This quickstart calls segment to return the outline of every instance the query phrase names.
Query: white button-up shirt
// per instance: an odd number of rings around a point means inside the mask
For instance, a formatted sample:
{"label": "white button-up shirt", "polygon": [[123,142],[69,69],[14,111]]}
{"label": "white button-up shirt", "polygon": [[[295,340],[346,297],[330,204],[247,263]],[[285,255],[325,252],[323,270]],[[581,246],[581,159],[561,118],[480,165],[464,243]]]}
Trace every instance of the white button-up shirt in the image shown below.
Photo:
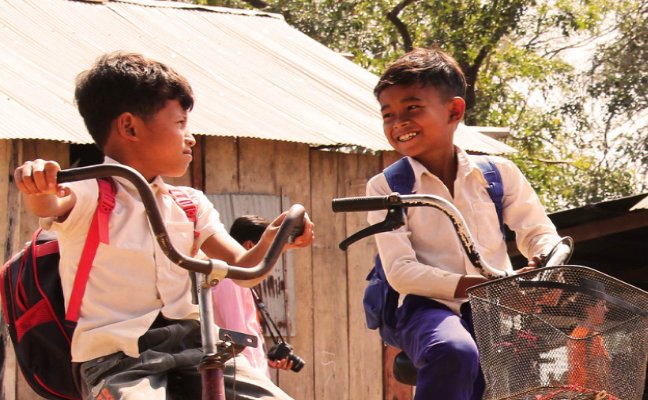
{"label": "white button-up shirt", "polygon": [[[72,339],[72,360],[78,363],[120,351],[135,358],[139,355],[138,338],[144,334],[160,313],[170,319],[199,319],[198,307],[191,303],[191,284],[188,272],[169,261],[160,248],[149,225],[144,207],[134,186],[122,178],[114,178],[117,188],[115,207],[110,216],[109,235],[111,240],[108,245],[100,243],[93,264],[81,306],[79,320]],[[97,206],[98,185],[96,180],[86,180],[69,184],[77,198],[74,208],[63,222],[57,222],[52,219],[42,219],[40,225],[57,233],[61,257],[59,266],[66,308],[69,300],[80,257],[94,212]],[[168,193],[164,181],[158,177],[149,185],[154,193],[172,243],[180,253],[190,255],[194,239],[194,225],[188,219],[184,211]],[[197,222],[196,229],[200,234],[196,240],[198,246],[216,232],[226,232],[217,212],[203,193],[191,188],[183,188],[197,207]],[[113,160],[106,158],[106,163],[117,163]]]}
{"label": "white button-up shirt", "polygon": [[[448,217],[440,211],[431,207],[413,207],[408,210],[405,225],[397,230],[376,235],[375,239],[388,281],[400,294],[414,294],[434,299],[446,305],[458,313],[460,306],[467,299],[454,299],[454,294],[461,275],[481,273],[469,261]],[[463,150],[457,149],[458,169],[454,185],[454,199],[441,180],[431,173],[416,160],[408,157],[415,174],[414,193],[437,195],[452,203],[460,211],[475,242],[477,249],[488,264],[498,269],[511,271],[512,269],[494,205],[486,189],[488,185],[479,168]],[[548,217],[536,194],[517,167],[509,160],[499,157],[491,157],[502,177],[503,189],[503,222],[516,233],[516,239],[519,250],[527,258],[548,252],[559,240],[555,227]],[[375,196],[386,195],[392,192],[383,173],[372,177],[367,185],[367,195]],[[368,222],[372,224],[382,221],[385,216],[385,211],[373,211],[368,213]]]}

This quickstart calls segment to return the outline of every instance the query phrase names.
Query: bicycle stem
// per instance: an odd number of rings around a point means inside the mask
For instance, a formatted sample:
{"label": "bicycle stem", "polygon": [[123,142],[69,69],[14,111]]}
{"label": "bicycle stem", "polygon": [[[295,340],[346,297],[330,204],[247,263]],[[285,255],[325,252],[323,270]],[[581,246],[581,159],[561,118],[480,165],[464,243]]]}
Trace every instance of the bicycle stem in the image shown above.
{"label": "bicycle stem", "polygon": [[227,278],[239,280],[250,280],[258,278],[268,273],[281,255],[284,246],[288,241],[291,235],[302,226],[305,208],[297,203],[290,208],[269,249],[261,262],[255,266],[249,268],[229,265],[221,260],[211,259],[206,260],[189,257],[177,251],[171,242],[156,202],[155,197],[149,185],[143,176],[136,170],[128,166],[109,164],[101,164],[92,166],[75,168],[59,171],[57,178],[57,183],[64,183],[83,180],[113,177],[121,177],[132,183],[138,192],[145,207],[148,219],[156,239],[165,255],[175,264],[188,270],[204,274],[208,283],[212,285],[221,280]]}

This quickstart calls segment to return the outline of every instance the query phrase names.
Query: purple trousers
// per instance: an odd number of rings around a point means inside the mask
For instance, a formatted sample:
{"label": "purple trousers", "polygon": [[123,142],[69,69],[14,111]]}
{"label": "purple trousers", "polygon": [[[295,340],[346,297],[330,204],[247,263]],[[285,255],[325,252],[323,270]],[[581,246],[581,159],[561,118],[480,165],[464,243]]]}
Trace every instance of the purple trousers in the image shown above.
{"label": "purple trousers", "polygon": [[424,297],[408,295],[397,312],[397,328],[401,347],[418,369],[415,400],[481,400],[485,385],[479,362],[479,356],[472,325],[472,314],[468,303],[462,305],[460,317],[442,304]]}

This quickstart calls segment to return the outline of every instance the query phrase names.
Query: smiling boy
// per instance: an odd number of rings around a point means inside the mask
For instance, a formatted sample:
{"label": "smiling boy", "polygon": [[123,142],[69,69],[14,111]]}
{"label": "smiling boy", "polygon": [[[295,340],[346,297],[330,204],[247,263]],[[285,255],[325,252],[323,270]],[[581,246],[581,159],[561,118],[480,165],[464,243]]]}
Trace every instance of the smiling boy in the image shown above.
{"label": "smiling boy", "polygon": [[[376,235],[376,243],[388,281],[395,290],[406,295],[397,312],[397,330],[400,346],[418,369],[416,400],[458,400],[481,399],[484,383],[479,364],[479,353],[473,336],[472,315],[466,296],[466,288],[487,281],[469,261],[448,218],[436,209],[425,207],[409,208],[404,226],[397,230]],[[374,90],[383,118],[384,134],[393,148],[407,157],[415,176],[413,193],[437,195],[454,204],[463,216],[481,254],[490,266],[512,272],[495,207],[486,189],[488,184],[477,165],[467,153],[453,144],[454,133],[465,112],[465,78],[456,60],[438,49],[416,49],[399,58],[384,72]],[[541,254],[548,252],[559,238],[532,188],[512,162],[498,157],[491,157],[503,179],[503,220],[516,234],[518,248],[529,260],[529,267],[535,266]],[[367,196],[382,196],[392,192],[384,174],[378,174],[367,183]],[[368,214],[369,223],[374,224],[384,220],[384,212],[374,211]]]}

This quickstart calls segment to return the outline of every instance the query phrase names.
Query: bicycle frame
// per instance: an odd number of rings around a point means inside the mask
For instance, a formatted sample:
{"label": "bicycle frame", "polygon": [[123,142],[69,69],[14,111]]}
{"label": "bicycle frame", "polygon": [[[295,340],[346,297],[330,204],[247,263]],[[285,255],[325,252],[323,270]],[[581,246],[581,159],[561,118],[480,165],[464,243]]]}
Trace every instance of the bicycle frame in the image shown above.
{"label": "bicycle frame", "polygon": [[241,351],[243,347],[228,341],[223,342],[223,351],[218,351],[213,314],[213,305],[210,289],[223,279],[250,280],[258,278],[269,272],[281,255],[285,244],[303,229],[304,207],[298,204],[293,205],[289,210],[263,260],[257,265],[251,268],[232,266],[220,260],[210,259],[206,260],[189,257],[178,252],[172,244],[165,227],[153,193],[144,177],[136,170],[126,165],[98,165],[64,170],[59,172],[57,178],[58,183],[110,177],[120,177],[128,180],[135,186],[144,204],[148,218],[160,248],[171,261],[181,267],[198,274],[197,285],[199,292],[198,300],[201,323],[202,348],[204,355],[199,366],[201,374],[203,400],[225,400],[224,377],[225,362],[234,355]]}

